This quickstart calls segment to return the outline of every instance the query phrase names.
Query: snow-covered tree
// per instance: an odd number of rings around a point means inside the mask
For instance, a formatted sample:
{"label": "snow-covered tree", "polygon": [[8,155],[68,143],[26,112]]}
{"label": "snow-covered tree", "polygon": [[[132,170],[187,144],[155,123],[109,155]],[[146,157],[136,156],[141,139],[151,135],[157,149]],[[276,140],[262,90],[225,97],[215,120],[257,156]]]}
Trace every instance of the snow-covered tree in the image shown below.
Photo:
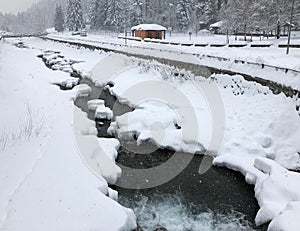
{"label": "snow-covered tree", "polygon": [[[278,37],[279,37],[283,25],[290,21],[290,17],[292,0],[228,0],[228,3],[224,5],[221,9],[222,18],[227,21],[227,28],[233,31],[237,30],[244,33],[254,31],[258,29],[261,31],[269,32],[275,30]],[[293,22],[295,25],[300,19],[300,1],[295,0],[295,16]],[[297,17],[297,10],[299,15],[297,19]]]}
{"label": "snow-covered tree", "polygon": [[71,0],[67,0],[66,11],[66,25],[71,32],[74,28],[73,27],[74,25],[73,20],[72,16],[73,17],[74,6],[74,2]]}
{"label": "snow-covered tree", "polygon": [[140,24],[144,22],[143,10],[144,6],[142,5],[144,5],[142,0],[129,0],[129,6],[130,22],[132,25],[136,25]]}
{"label": "snow-covered tree", "polygon": [[245,34],[245,38],[246,40],[246,33],[254,30],[257,25],[256,21],[254,19],[254,11],[255,13],[254,5],[254,1],[256,0],[229,0],[227,5],[222,10],[223,14],[223,18],[226,22],[227,29],[228,29],[233,33],[237,33],[237,32]]}
{"label": "snow-covered tree", "polygon": [[97,26],[97,15],[99,8],[100,2],[99,4],[100,0],[91,0],[89,7],[89,9],[88,16],[91,27],[92,28],[96,28]]}
{"label": "snow-covered tree", "polygon": [[176,13],[177,23],[180,29],[183,30],[188,29],[188,27],[191,21],[192,15],[192,10],[191,1],[189,0],[179,0],[176,7]]}
{"label": "snow-covered tree", "polygon": [[124,25],[125,15],[128,14],[128,6],[124,0],[111,0],[106,3],[108,3],[107,8],[107,13],[104,25],[108,25],[112,26],[119,27],[122,25]]}
{"label": "snow-covered tree", "polygon": [[72,15],[73,28],[77,31],[80,29],[84,28],[84,22],[83,18],[82,5],[81,0],[74,0],[73,10]]}
{"label": "snow-covered tree", "polygon": [[68,0],[67,3],[67,26],[71,32],[73,30],[77,31],[83,28],[84,27],[84,23],[83,16],[81,0]]}
{"label": "snow-covered tree", "polygon": [[55,10],[55,14],[54,25],[56,31],[61,32],[64,30],[64,15],[61,5],[57,5]]}
{"label": "snow-covered tree", "polygon": [[[278,38],[280,37],[281,27],[285,24],[290,21],[290,17],[292,4],[292,1],[288,0],[260,0],[255,2],[255,21],[258,25],[260,29],[265,31],[276,30],[276,33]],[[294,20],[295,19],[294,23],[297,21],[296,17],[296,13]],[[295,2],[297,2],[299,7],[299,1],[296,0]],[[297,9],[296,3],[295,11],[295,13]]]}

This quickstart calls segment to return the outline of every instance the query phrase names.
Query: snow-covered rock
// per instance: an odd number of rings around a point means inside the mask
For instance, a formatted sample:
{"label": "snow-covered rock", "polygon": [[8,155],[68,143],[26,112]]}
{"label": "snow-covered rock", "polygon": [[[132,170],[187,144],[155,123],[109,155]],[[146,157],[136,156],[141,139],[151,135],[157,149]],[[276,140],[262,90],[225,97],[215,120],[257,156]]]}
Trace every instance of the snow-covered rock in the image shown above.
{"label": "snow-covered rock", "polygon": [[90,87],[86,84],[82,84],[75,86],[72,90],[75,94],[74,98],[76,99],[76,98],[80,97],[84,97],[88,96],[91,92],[92,91]]}
{"label": "snow-covered rock", "polygon": [[[264,158],[256,158],[254,164],[254,165],[259,171],[263,172],[265,176],[257,179],[255,186],[255,191],[258,202],[260,206],[260,209],[257,214],[256,219],[256,223],[259,225],[267,222],[272,220],[282,213],[286,216],[291,216],[291,212],[288,210],[292,210],[298,214],[300,213],[300,206],[299,208],[300,198],[300,174],[298,173],[289,171],[275,162],[275,161]],[[291,202],[298,202],[293,205],[298,205],[298,206],[287,205]],[[282,217],[277,219],[277,223]],[[272,230],[274,230],[274,223]],[[299,221],[296,222],[299,224]]]}
{"label": "snow-covered rock", "polygon": [[106,108],[104,104],[100,104],[96,109],[95,114],[95,118],[98,119],[104,119],[111,120],[113,117],[113,113],[111,109],[107,107]]}
{"label": "snow-covered rock", "polygon": [[172,148],[177,151],[183,151],[191,153],[200,152],[204,150],[203,146],[195,141],[186,139],[181,128],[181,118],[168,106],[159,102],[150,100],[141,104],[132,112],[127,113],[124,115],[117,117],[115,122],[113,122],[108,130],[109,133],[114,133],[120,140],[130,138],[135,134],[137,137],[137,144],[140,144],[149,140],[150,140],[160,147]]}
{"label": "snow-covered rock", "polygon": [[96,111],[97,107],[102,106],[100,105],[104,105],[104,101],[99,99],[94,99],[96,100],[92,100],[88,101],[87,106],[88,104],[88,109],[92,111]]}
{"label": "snow-covered rock", "polygon": [[273,219],[269,226],[268,231],[279,231],[283,230],[294,231],[298,231],[300,226],[299,213],[300,215],[300,201],[293,201],[288,203],[285,209],[277,216]]}

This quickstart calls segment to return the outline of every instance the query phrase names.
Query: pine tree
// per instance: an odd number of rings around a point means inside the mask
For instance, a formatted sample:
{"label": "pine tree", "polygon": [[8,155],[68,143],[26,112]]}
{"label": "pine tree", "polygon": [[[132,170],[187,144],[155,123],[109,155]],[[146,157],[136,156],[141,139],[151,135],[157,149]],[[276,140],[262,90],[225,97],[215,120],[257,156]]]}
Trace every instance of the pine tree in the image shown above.
{"label": "pine tree", "polygon": [[89,7],[89,11],[88,16],[90,23],[92,29],[97,28],[97,17],[99,9],[99,0],[91,0]]}
{"label": "pine tree", "polygon": [[128,14],[128,4],[127,6],[124,0],[111,0],[109,1],[108,2],[106,19],[104,23],[104,25],[108,25],[112,26],[119,27],[122,25],[124,25],[125,15]]}
{"label": "pine tree", "polygon": [[[93,0],[90,2],[89,13],[89,19],[91,24],[91,28],[94,29],[98,29],[102,27],[105,23],[107,18],[108,13],[108,9],[109,1],[111,0]],[[109,24],[108,22],[107,24]]]}
{"label": "pine tree", "polygon": [[185,30],[188,29],[188,26],[190,23],[192,15],[191,6],[190,0],[179,0],[176,7],[176,16],[178,25],[181,30]]}
{"label": "pine tree", "polygon": [[128,2],[129,7],[130,23],[132,25],[136,25],[140,24],[144,22],[143,15],[143,1],[141,0],[129,0],[129,4]]}
{"label": "pine tree", "polygon": [[67,8],[66,17],[66,26],[68,27],[69,31],[73,31],[74,27],[73,18],[74,4],[72,3],[75,3],[71,0],[68,0],[67,3],[66,10]]}
{"label": "pine tree", "polygon": [[74,0],[73,11],[72,15],[73,27],[75,30],[76,31],[77,31],[83,28],[84,26],[83,14],[82,9],[81,0]]}
{"label": "pine tree", "polygon": [[211,24],[217,21],[217,17],[218,13],[217,14],[218,9],[217,11],[218,6],[216,1],[214,0],[208,0],[205,5],[204,12],[205,21],[209,24]]}
{"label": "pine tree", "polygon": [[54,25],[56,31],[60,32],[64,31],[64,16],[63,11],[61,5],[57,5],[55,10],[55,14]]}
{"label": "pine tree", "polygon": [[67,3],[67,25],[70,31],[74,31],[73,30],[77,31],[83,28],[84,26],[83,14],[82,9],[81,0],[68,0]]}
{"label": "pine tree", "polygon": [[245,40],[246,38],[246,33],[250,31],[254,31],[256,26],[255,19],[254,14],[255,16],[254,1],[255,0],[229,0],[227,5],[226,6],[223,10],[223,19],[226,20],[226,28],[235,33],[240,32],[244,33],[245,35]]}

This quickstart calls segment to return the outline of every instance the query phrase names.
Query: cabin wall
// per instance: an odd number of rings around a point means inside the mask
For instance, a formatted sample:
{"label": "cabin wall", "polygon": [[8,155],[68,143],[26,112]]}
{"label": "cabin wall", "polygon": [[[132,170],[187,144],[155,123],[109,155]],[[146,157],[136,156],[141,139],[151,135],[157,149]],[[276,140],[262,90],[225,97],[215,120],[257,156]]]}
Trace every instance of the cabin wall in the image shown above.
{"label": "cabin wall", "polygon": [[147,31],[141,30],[138,30],[134,31],[134,33],[135,37],[139,37],[143,39],[144,40],[146,38],[158,39],[162,39],[163,37],[163,31]]}

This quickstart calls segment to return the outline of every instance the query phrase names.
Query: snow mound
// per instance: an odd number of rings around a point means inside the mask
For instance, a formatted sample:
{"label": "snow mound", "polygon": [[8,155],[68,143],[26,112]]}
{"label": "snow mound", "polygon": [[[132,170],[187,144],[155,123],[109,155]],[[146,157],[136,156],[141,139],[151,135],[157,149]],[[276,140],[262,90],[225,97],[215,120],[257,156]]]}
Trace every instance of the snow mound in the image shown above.
{"label": "snow mound", "polygon": [[92,111],[96,111],[97,107],[104,105],[104,101],[99,99],[94,99],[96,100],[92,100],[88,101],[87,106],[88,104],[88,109]]}
{"label": "snow mound", "polygon": [[74,99],[78,98],[79,97],[85,97],[89,96],[89,95],[91,92],[92,91],[90,87],[86,84],[82,84],[75,86],[72,91],[75,93]]}
{"label": "snow mound", "polygon": [[150,140],[160,147],[170,148],[178,151],[182,151],[192,153],[200,152],[204,150],[203,146],[199,143],[185,137],[181,128],[181,119],[169,106],[160,102],[148,100],[150,101],[142,103],[132,112],[127,113],[121,116],[117,117],[115,122],[113,122],[108,130],[109,133],[114,134],[120,139],[124,140],[136,137],[137,145]]}
{"label": "snow mound", "polygon": [[69,77],[65,79],[58,79],[55,81],[53,81],[53,84],[56,84],[67,90],[69,90],[73,88],[74,87],[79,84],[79,79],[77,78]]}
{"label": "snow mound", "polygon": [[98,119],[104,119],[111,120],[113,117],[113,113],[111,109],[107,107],[104,106],[104,104],[100,104],[96,109],[95,114],[95,118]]}
{"label": "snow mound", "polygon": [[[259,225],[267,222],[273,219],[282,213],[286,215],[282,216],[291,216],[295,215],[290,210],[294,211],[299,217],[300,209],[299,205],[300,201],[300,174],[298,173],[289,171],[272,160],[264,158],[256,158],[254,164],[256,168],[265,174],[265,178],[258,178],[255,186],[255,190],[260,207],[261,207],[257,214],[256,219],[256,223]],[[297,201],[296,206],[288,206],[288,202]],[[278,217],[274,222],[279,224],[282,217]],[[294,222],[300,224],[299,220]]]}
{"label": "snow mound", "polygon": [[[104,178],[108,183],[113,184],[117,181],[121,174],[121,170],[115,163],[116,152],[119,145],[114,139],[108,140],[101,139],[99,140],[95,134],[97,134],[97,131],[94,125],[94,122],[87,120],[83,120],[82,117],[86,118],[86,114],[82,112],[78,107],[74,107],[74,121],[77,121],[74,124],[75,135],[81,156],[83,160],[92,172],[93,172],[100,178]],[[98,144],[104,144],[102,145]]]}
{"label": "snow mound", "polygon": [[99,138],[98,141],[99,141],[99,145],[105,150],[105,154],[112,160],[113,160],[114,162],[118,155],[118,150],[120,146],[120,142],[116,139],[112,138]]}
{"label": "snow mound", "polygon": [[232,76],[228,75],[224,75],[216,74],[218,75],[213,75],[212,77],[218,84],[220,86],[226,89],[230,89],[234,95],[240,95],[253,96],[259,94],[270,94],[272,93],[269,88],[261,85],[255,82],[251,82],[245,81],[244,77],[240,75],[236,75]]}
{"label": "snow mound", "polygon": [[268,231],[286,230],[293,231],[298,231],[299,229],[300,223],[299,219],[300,209],[300,201],[297,201],[293,202],[289,202],[283,212],[282,212],[277,216],[272,221],[269,226]]}
{"label": "snow mound", "polygon": [[229,157],[234,155],[239,156],[244,156],[251,155],[256,157],[261,156],[270,158],[288,169],[300,169],[300,157],[298,153],[300,150],[300,145],[298,141],[300,136],[300,128],[299,117],[296,110],[296,99],[288,98],[282,94],[278,95],[273,95],[269,89],[253,82],[247,82],[240,76],[216,75],[214,78],[217,83],[226,90],[222,92],[226,110],[226,125],[225,138],[223,148],[221,155],[225,155]]}

